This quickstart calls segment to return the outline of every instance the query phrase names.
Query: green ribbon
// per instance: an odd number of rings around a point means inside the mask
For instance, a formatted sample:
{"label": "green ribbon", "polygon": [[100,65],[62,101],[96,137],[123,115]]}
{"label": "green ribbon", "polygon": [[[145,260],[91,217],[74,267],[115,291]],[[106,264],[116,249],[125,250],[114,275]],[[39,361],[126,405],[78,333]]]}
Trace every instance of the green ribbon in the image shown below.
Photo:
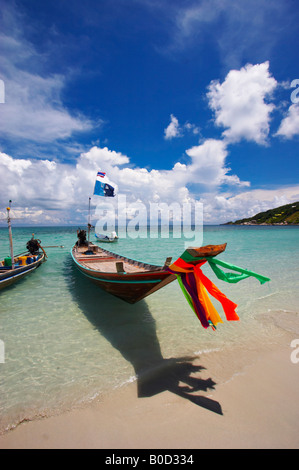
{"label": "green ribbon", "polygon": [[[269,278],[261,275],[252,271],[245,269],[239,267],[226,262],[221,261],[212,257],[193,257],[187,250],[180,256],[185,262],[198,261],[206,259],[212,269],[218,278],[226,282],[231,283],[236,283],[246,278],[251,277],[255,277],[262,284],[271,280]],[[225,273],[219,266],[238,272],[240,274],[234,273]]]}
{"label": "green ribbon", "polygon": [[180,275],[176,275],[177,277],[178,282],[184,295],[190,306],[192,310],[196,313],[194,308],[193,303],[183,283]]}
{"label": "green ribbon", "polygon": [[[238,267],[229,263],[214,259],[215,258],[209,258],[207,260],[211,267],[214,272],[218,278],[226,282],[232,283],[236,283],[243,279],[250,277],[255,277],[262,285],[266,282],[270,281],[270,278],[264,276],[249,270]],[[220,269],[217,265],[239,272],[241,274],[231,273],[226,273]]]}

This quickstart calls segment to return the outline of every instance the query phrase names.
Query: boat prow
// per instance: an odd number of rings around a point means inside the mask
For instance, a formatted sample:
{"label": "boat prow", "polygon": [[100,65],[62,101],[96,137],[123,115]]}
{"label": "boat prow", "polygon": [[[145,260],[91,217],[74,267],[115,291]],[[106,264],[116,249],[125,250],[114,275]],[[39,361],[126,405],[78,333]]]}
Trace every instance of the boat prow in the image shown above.
{"label": "boat prow", "polygon": [[205,258],[212,257],[216,256],[226,250],[227,243],[223,244],[217,245],[208,245],[201,247],[190,247],[186,249],[186,252],[190,254],[192,256],[198,258]]}

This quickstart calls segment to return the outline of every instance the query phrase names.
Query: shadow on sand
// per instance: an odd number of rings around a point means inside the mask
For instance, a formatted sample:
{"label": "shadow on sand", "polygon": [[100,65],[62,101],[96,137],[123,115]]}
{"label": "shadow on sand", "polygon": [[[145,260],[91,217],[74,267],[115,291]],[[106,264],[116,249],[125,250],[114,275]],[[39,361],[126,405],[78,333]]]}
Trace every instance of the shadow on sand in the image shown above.
{"label": "shadow on sand", "polygon": [[70,291],[75,301],[87,318],[94,326],[122,355],[128,361],[133,365],[137,379],[137,389],[138,397],[150,397],[167,390],[195,404],[218,414],[222,414],[222,409],[218,402],[204,396],[199,395],[198,392],[213,389],[216,384],[212,379],[202,379],[195,377],[204,367],[193,364],[199,357],[186,357],[163,359],[160,346],[156,331],[156,324],[145,301],[132,305],[114,297],[101,290],[80,273],[69,258],[65,267]]}

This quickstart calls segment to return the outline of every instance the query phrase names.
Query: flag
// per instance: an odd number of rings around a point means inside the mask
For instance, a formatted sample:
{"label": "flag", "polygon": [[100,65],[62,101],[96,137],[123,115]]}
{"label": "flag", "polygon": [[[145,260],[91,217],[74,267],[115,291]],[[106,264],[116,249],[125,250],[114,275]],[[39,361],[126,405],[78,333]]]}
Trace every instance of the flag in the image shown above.
{"label": "flag", "polygon": [[[105,182],[105,178],[106,174],[107,173],[99,171],[97,174],[97,178],[95,183],[94,191],[94,195],[109,197],[113,197],[115,196],[114,192],[114,188],[109,184]],[[98,178],[101,178],[101,180],[99,179]]]}

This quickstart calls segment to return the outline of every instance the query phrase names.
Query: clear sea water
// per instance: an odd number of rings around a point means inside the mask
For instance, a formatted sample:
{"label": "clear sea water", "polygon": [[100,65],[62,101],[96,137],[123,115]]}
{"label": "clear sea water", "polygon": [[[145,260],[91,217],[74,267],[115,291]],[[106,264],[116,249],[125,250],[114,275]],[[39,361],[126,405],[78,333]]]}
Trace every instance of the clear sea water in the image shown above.
{"label": "clear sea water", "polygon": [[[0,364],[0,432],[15,426],[20,422],[78,407],[142,377],[155,368],[161,367],[168,359],[177,360],[241,345],[245,348],[262,339],[271,340],[272,331],[270,317],[288,312],[295,315],[299,312],[298,292],[299,240],[299,227],[205,226],[203,244],[215,244],[227,242],[227,250],[218,258],[271,277],[271,282],[263,285],[251,278],[232,285],[216,279],[208,266],[203,271],[231,299],[237,303],[240,322],[225,322],[218,326],[216,331],[203,329],[187,303],[176,281],[135,305],[130,305],[98,289],[76,269],[71,259],[70,250],[76,239],[76,227],[13,227],[14,253],[22,253],[33,231],[44,245],[63,245],[65,248],[47,248],[48,260],[37,270],[15,285],[0,291],[0,339],[5,348],[5,362]],[[142,261],[163,264],[167,256],[179,257],[184,248],[180,239],[125,238],[103,247]],[[4,226],[0,231],[0,259],[9,254],[8,230]],[[222,309],[215,302],[217,308],[223,319]]]}

